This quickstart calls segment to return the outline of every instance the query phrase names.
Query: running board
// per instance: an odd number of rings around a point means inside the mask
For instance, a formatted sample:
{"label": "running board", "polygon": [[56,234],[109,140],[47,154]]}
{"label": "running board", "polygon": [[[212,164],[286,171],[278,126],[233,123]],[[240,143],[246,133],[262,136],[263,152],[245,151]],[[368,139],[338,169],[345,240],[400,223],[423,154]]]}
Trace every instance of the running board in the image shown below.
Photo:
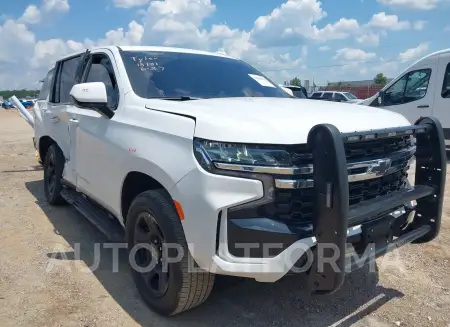
{"label": "running board", "polygon": [[105,210],[87,198],[85,195],[65,186],[61,192],[61,196],[79,212],[84,216],[100,231],[112,242],[125,242],[125,232],[124,228],[115,217],[113,217]]}

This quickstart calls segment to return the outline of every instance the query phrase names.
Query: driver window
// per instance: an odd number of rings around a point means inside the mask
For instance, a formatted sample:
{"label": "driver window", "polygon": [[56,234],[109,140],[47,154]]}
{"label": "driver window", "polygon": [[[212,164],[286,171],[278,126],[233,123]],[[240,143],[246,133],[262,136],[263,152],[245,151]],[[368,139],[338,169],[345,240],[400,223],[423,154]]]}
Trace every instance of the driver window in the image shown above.
{"label": "driver window", "polygon": [[108,56],[104,54],[93,54],[91,64],[89,65],[89,69],[87,73],[85,82],[102,82],[105,84],[108,102],[107,103],[109,108],[113,110],[117,109],[119,97],[119,91],[112,64]]}
{"label": "driver window", "polygon": [[423,69],[410,72],[406,74],[400,79],[387,89],[385,93],[384,104],[386,106],[403,104],[418,100],[425,96],[428,88],[428,84],[431,74],[431,69]]}

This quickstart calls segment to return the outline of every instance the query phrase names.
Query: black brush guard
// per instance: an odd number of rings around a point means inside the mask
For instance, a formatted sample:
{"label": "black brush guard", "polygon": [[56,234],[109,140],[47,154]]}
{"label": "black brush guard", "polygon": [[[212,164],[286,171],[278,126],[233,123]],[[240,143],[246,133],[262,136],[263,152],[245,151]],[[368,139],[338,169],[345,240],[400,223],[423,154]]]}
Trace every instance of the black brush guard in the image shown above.
{"label": "black brush guard", "polygon": [[[415,218],[410,227],[382,246],[375,249],[375,258],[408,243],[420,243],[432,241],[438,234],[440,229],[446,171],[446,151],[443,130],[439,121],[433,117],[419,118],[414,125],[406,127],[357,133],[341,133],[334,125],[324,124],[313,126],[308,136],[308,144],[313,153],[315,209],[314,234],[317,240],[316,252],[309,276],[309,286],[312,293],[319,294],[330,294],[340,288],[344,281],[346,272],[356,269],[356,264],[349,263],[347,250],[347,227],[373,222],[413,200],[417,201]],[[365,202],[349,209],[349,184],[344,143],[365,140],[368,136],[377,138],[398,136],[412,134],[416,139],[416,161],[415,184],[412,188],[392,193],[386,196]],[[318,257],[318,248],[323,244],[332,244],[334,249],[324,245]],[[334,260],[335,265],[326,264],[326,262]],[[336,249],[340,255],[336,258]]]}

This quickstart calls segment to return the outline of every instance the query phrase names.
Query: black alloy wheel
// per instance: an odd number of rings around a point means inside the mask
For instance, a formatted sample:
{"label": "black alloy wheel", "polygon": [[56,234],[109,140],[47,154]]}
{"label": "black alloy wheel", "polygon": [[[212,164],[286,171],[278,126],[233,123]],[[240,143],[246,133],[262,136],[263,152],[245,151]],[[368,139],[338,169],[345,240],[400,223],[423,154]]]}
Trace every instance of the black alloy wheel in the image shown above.
{"label": "black alloy wheel", "polygon": [[134,242],[138,249],[134,259],[140,271],[140,275],[144,283],[153,297],[161,297],[165,295],[169,286],[169,267],[163,257],[164,236],[158,224],[153,216],[148,212],[144,212],[139,215],[135,225]]}

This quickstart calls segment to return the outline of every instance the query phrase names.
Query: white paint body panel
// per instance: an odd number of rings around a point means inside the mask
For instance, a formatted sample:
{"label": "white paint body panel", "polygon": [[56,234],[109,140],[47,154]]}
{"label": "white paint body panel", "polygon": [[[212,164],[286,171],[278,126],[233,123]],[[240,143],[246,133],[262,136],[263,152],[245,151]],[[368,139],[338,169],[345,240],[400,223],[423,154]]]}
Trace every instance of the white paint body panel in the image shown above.
{"label": "white paint body panel", "polygon": [[[91,49],[91,53],[102,52],[110,57],[118,83],[120,98],[114,117],[109,119],[92,110],[79,108],[72,105],[54,106],[45,101],[38,101],[35,134],[37,140],[44,136],[50,137],[60,145],[67,160],[63,176],[73,183],[78,190],[93,198],[123,222],[121,207],[121,195],[123,182],[128,173],[136,171],[146,174],[158,181],[183,208],[185,218],[182,222],[186,238],[194,258],[202,268],[224,274],[250,277],[263,281],[273,281],[283,276],[290,267],[279,268],[280,261],[293,250],[289,249],[279,257],[258,261],[252,260],[236,262],[223,247],[217,254],[215,250],[216,231],[219,213],[227,208],[263,197],[263,190],[261,181],[215,175],[206,172],[198,164],[193,154],[193,137],[199,137],[218,141],[278,144],[306,143],[309,130],[316,124],[327,123],[335,125],[343,132],[347,132],[405,126],[410,123],[402,115],[385,110],[331,102],[289,98],[228,98],[185,101],[181,102],[143,99],[133,93],[124,67],[116,47]],[[157,51],[168,49],[153,47],[124,48]],[[61,119],[56,124],[49,120],[53,114]],[[299,242],[314,245],[314,240],[306,239]],[[169,51],[198,52],[191,50],[175,50],[170,47]],[[226,237],[222,229],[221,238]],[[357,229],[348,232],[358,233]],[[50,116],[43,114],[50,111]]]}
{"label": "white paint body panel", "polygon": [[174,113],[179,113],[195,117],[196,121],[195,136],[202,138],[219,141],[277,144],[287,144],[306,143],[309,130],[315,125],[325,123],[333,124],[342,132],[350,132],[410,125],[408,121],[402,115],[385,110],[343,103],[294,98],[229,98],[209,99],[184,102],[161,103],[161,100],[146,100],[147,107]]}

